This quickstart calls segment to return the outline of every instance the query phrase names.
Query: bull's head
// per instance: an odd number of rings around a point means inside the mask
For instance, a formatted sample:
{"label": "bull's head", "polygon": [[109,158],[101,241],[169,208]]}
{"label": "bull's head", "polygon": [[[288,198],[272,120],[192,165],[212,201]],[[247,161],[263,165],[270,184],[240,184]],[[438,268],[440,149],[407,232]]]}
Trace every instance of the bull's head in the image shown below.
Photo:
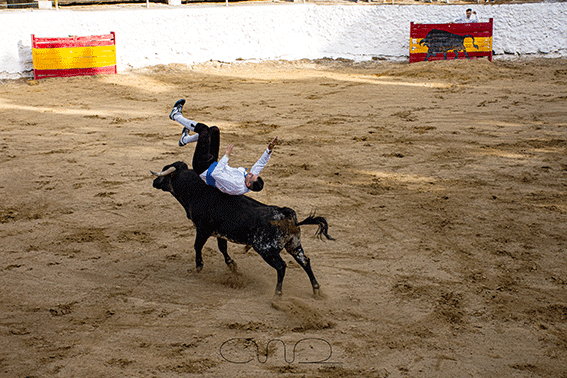
{"label": "bull's head", "polygon": [[172,180],[180,171],[184,170],[188,170],[188,166],[183,162],[175,162],[175,163],[165,166],[162,171],[158,173],[150,171],[156,177],[153,182],[153,187],[168,192],[173,193]]}

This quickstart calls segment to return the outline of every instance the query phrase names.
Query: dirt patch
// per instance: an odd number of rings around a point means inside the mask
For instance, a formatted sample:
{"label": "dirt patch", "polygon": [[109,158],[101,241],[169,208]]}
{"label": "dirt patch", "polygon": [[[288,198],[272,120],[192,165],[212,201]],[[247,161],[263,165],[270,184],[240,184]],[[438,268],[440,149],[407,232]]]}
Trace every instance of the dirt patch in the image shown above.
{"label": "dirt patch", "polygon": [[[118,75],[1,82],[0,107],[0,239],[0,270],[3,289],[0,293],[0,375],[9,377],[134,376],[142,377],[231,376],[262,377],[526,376],[565,377],[567,373],[567,230],[566,61],[561,59],[446,61],[413,64],[376,61],[359,63],[325,59],[310,61],[157,66]],[[229,243],[229,253],[239,266],[236,273],[227,267],[213,239],[203,248],[204,269],[197,274],[193,248],[195,229],[174,197],[153,188],[151,173],[177,160],[191,161],[194,145],[178,147],[181,127],[167,117],[178,98],[186,98],[185,116],[221,128],[221,148],[233,142],[232,164],[250,167],[276,134],[280,142],[264,172],[265,190],[250,195],[263,202],[294,208],[301,220],[314,211],[327,219],[333,242],[316,239],[314,226],[302,226],[302,243],[323,292],[315,299],[307,275],[285,251],[281,254],[288,264],[282,297],[273,298],[277,274],[254,251]]]}

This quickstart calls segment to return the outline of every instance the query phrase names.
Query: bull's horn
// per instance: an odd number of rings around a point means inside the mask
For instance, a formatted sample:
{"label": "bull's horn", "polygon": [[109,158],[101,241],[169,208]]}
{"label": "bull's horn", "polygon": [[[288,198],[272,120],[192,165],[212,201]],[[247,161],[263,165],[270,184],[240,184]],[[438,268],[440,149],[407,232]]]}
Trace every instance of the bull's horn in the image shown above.
{"label": "bull's horn", "polygon": [[160,177],[169,175],[173,173],[176,169],[176,168],[172,166],[166,170],[159,173],[154,172],[150,170],[151,173],[156,176]]}

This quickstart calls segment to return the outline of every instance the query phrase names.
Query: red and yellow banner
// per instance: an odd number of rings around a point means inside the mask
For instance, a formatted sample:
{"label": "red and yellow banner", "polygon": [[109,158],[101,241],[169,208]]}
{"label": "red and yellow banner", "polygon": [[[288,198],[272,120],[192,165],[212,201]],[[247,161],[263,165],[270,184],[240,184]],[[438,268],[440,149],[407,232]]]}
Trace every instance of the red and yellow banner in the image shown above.
{"label": "red and yellow banner", "polygon": [[34,75],[34,79],[50,77],[58,77],[101,74],[116,73],[116,60],[115,33],[111,31],[111,34],[81,37],[55,38],[37,38],[32,34],[32,48]]}
{"label": "red and yellow banner", "polygon": [[474,58],[487,57],[491,62],[492,58],[492,42],[493,20],[492,18],[486,23],[461,23],[439,24],[410,24],[410,63],[421,61]]}

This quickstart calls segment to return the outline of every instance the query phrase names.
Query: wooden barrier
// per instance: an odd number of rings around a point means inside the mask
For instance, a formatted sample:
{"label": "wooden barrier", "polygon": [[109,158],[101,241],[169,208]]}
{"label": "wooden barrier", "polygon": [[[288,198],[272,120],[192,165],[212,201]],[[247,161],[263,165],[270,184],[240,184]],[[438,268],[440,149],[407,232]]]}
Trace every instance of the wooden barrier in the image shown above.
{"label": "wooden barrier", "polygon": [[438,24],[410,24],[410,63],[422,61],[426,61],[446,59],[458,59],[487,57],[490,62],[492,59],[492,50],[493,20],[491,17],[488,23],[460,23]]}
{"label": "wooden barrier", "polygon": [[32,50],[34,74],[34,79],[38,79],[50,77],[61,77],[117,73],[116,62],[115,33],[111,32],[110,34],[102,35],[61,38],[37,38],[32,34]]}

